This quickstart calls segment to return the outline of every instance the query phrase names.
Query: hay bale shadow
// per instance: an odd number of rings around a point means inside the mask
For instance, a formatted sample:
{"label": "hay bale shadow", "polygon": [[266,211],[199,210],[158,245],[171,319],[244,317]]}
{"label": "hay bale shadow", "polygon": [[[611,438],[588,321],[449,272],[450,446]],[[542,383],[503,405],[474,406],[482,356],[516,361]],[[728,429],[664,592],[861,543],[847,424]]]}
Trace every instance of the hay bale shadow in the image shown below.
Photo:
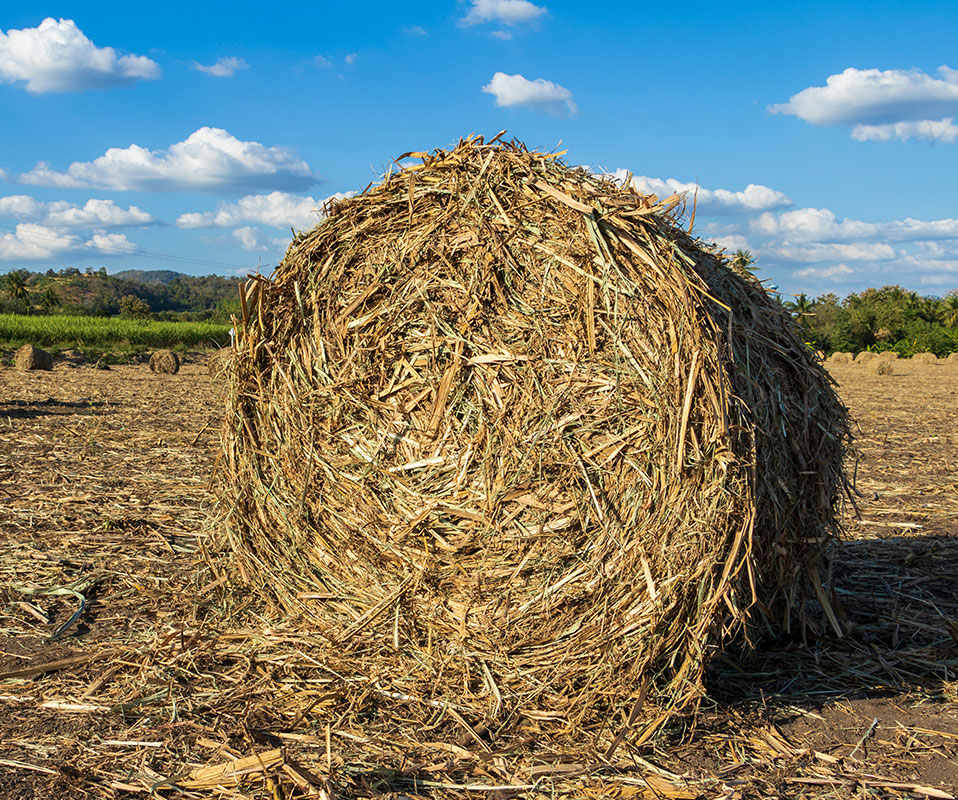
{"label": "hay bale shadow", "polygon": [[863,539],[842,542],[837,549],[835,564],[835,591],[851,629],[844,639],[835,639],[825,631],[805,646],[797,634],[765,640],[752,653],[718,660],[708,673],[707,685],[710,696],[720,704],[735,705],[759,701],[770,706],[816,708],[839,698],[896,696],[918,691],[939,695],[958,667],[958,535],[944,533],[932,535]]}

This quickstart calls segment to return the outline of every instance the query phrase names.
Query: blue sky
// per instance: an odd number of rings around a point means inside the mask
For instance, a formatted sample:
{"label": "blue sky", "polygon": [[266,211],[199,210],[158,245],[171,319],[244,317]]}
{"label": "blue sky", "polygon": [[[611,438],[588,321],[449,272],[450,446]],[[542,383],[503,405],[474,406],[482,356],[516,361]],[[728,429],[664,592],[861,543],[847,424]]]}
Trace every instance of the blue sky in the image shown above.
{"label": "blue sky", "polygon": [[311,227],[325,198],[364,188],[404,151],[447,146],[469,133],[493,134],[504,128],[533,147],[568,149],[568,162],[635,178],[638,188],[662,194],[699,188],[695,233],[731,249],[746,248],[758,256],[761,275],[787,293],[840,293],[894,283],[940,296],[958,286],[958,59],[954,35],[958,14],[953,2],[651,4],[469,0],[413,3],[201,4],[171,1],[139,10],[117,2],[7,2],[0,9],[0,269],[64,267],[169,268],[195,274],[269,271],[283,255],[291,230]]}

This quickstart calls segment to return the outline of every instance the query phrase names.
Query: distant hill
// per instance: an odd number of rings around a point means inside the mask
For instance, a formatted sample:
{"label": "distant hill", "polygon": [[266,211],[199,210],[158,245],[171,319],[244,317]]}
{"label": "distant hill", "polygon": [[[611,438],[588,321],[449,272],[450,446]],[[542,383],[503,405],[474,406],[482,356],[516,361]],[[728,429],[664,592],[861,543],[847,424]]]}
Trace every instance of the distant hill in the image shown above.
{"label": "distant hill", "polygon": [[231,315],[240,312],[239,288],[243,281],[237,277],[222,277],[214,275],[193,276],[170,270],[123,270],[110,275],[105,268],[81,270],[69,267],[55,271],[51,269],[41,273],[14,269],[21,279],[27,293],[18,299],[0,288],[0,312],[114,316],[121,313],[124,299],[132,296],[144,302],[154,319],[182,319],[186,320],[228,322]]}
{"label": "distant hill", "polygon": [[131,281],[148,284],[167,284],[179,278],[187,277],[186,274],[170,270],[144,270],[129,269],[114,273],[113,276],[122,280]]}

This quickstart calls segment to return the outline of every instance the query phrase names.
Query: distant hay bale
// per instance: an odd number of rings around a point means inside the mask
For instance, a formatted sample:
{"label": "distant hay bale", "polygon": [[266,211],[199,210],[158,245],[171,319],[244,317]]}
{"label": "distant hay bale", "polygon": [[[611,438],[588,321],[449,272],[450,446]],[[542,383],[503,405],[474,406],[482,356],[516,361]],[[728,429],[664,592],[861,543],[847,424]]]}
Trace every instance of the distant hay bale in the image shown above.
{"label": "distant hay bale", "polygon": [[871,373],[879,375],[890,375],[894,374],[893,360],[877,358],[867,363],[867,368]]}
{"label": "distant hay bale", "polygon": [[890,350],[886,351],[883,351],[878,354],[879,359],[892,361],[899,359],[899,354],[895,351]]}
{"label": "distant hay bale", "polygon": [[168,350],[158,350],[152,354],[149,360],[149,367],[152,372],[162,374],[176,374],[180,367],[180,361],[177,354]]}
{"label": "distant hay bale", "polygon": [[209,355],[207,359],[207,369],[209,377],[219,380],[225,380],[227,376],[226,374],[232,353],[232,347],[227,347],[218,350]]}
{"label": "distant hay bale", "polygon": [[834,352],[828,360],[828,365],[845,365],[853,363],[853,354],[846,352]]}
{"label": "distant hay bale", "polygon": [[911,360],[916,363],[922,365],[934,365],[938,364],[939,360],[936,354],[931,352],[922,352],[914,355]]}
{"label": "distant hay bale", "polygon": [[860,351],[854,360],[854,363],[861,365],[867,365],[879,358],[878,354],[870,351]]}
{"label": "distant hay bale", "polygon": [[643,698],[660,721],[697,703],[707,658],[751,629],[787,629],[802,599],[821,600],[826,617],[841,629],[822,586],[826,548],[837,529],[848,428],[845,409],[791,317],[760,283],[684,231],[675,213],[677,198],[660,200],[515,144],[490,145],[474,138],[390,176],[381,185],[337,204],[314,230],[296,236],[273,277],[248,282],[230,378],[217,492],[238,575],[270,602],[275,618],[300,617],[329,647],[325,657],[358,693],[409,698],[395,724],[422,725],[435,708],[446,708],[488,731],[587,725],[617,729]]}
{"label": "distant hay bale", "polygon": [[26,344],[17,350],[15,357],[15,365],[17,369],[22,371],[35,370],[52,370],[53,366],[53,359],[51,354],[30,344]]}
{"label": "distant hay bale", "polygon": [[958,352],[954,352],[949,354],[946,360],[946,364],[950,366],[958,366]]}

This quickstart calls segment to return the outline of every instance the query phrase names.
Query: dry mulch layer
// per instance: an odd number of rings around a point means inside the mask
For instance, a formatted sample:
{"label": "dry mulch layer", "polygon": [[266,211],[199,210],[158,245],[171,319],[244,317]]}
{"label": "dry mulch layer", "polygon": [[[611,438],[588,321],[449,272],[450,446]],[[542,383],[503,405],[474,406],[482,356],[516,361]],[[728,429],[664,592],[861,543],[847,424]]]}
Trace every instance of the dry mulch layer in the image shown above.
{"label": "dry mulch layer", "polygon": [[[532,727],[508,748],[448,707],[438,707],[416,741],[396,740],[389,732],[423,700],[391,693],[380,685],[348,686],[334,655],[298,623],[266,623],[258,600],[233,584],[229,556],[220,553],[207,485],[216,459],[222,400],[201,359],[187,360],[176,375],[153,375],[146,365],[119,366],[107,371],[60,363],[49,373],[0,373],[0,798],[255,798],[440,797],[895,798],[953,798],[958,788],[958,368],[896,362],[894,375],[874,375],[856,364],[831,368],[857,425],[857,513],[848,507],[846,540],[837,549],[834,582],[850,634],[841,640],[805,633],[763,642],[750,654],[727,653],[712,661],[707,696],[695,717],[677,721],[646,744],[635,742],[628,719],[607,730],[570,730],[565,738],[542,739]],[[462,732],[458,739],[430,737],[452,719]]]}

